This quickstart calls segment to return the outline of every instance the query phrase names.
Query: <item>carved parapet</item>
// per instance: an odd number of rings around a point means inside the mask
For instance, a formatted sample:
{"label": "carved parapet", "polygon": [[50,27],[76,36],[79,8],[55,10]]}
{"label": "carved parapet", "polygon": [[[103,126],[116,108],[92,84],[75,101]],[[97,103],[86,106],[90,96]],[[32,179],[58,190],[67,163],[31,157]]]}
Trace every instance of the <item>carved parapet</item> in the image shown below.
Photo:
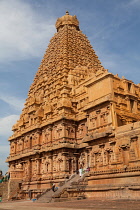
{"label": "carved parapet", "polygon": [[20,179],[21,180],[23,176],[23,170],[17,170],[19,171],[13,170],[15,171],[10,171],[10,179]]}
{"label": "carved parapet", "polygon": [[44,115],[44,111],[42,107],[41,107],[36,111],[36,115],[39,117],[43,118]]}
{"label": "carved parapet", "polygon": [[27,123],[29,122],[29,118],[28,111],[24,116],[24,122]]}
{"label": "carved parapet", "polygon": [[18,130],[18,121],[14,126],[13,124],[12,131],[14,132]]}
{"label": "carved parapet", "polygon": [[47,114],[52,113],[53,109],[51,105],[48,104],[43,107],[44,109],[44,114]]}
{"label": "carved parapet", "polygon": [[105,137],[112,136],[113,134],[113,132],[111,128],[109,129],[105,130],[107,131],[96,133],[91,133],[87,135],[83,138],[83,142],[87,142],[98,139]]}
{"label": "carved parapet", "polygon": [[56,108],[60,109],[64,107],[68,108],[72,108],[72,104],[70,100],[67,98],[62,98],[58,104],[58,107]]}
{"label": "carved parapet", "polygon": [[18,126],[23,126],[24,124],[24,119],[22,117],[18,122]]}
{"label": "carved parapet", "polygon": [[[39,101],[33,96],[31,96],[29,100],[29,105],[31,106],[35,104],[37,104],[35,105],[39,104]],[[31,93],[31,95],[32,95],[32,94]]]}
{"label": "carved parapet", "polygon": [[28,112],[28,114],[31,114],[32,112],[36,112],[39,106],[38,104],[34,104],[30,106]]}

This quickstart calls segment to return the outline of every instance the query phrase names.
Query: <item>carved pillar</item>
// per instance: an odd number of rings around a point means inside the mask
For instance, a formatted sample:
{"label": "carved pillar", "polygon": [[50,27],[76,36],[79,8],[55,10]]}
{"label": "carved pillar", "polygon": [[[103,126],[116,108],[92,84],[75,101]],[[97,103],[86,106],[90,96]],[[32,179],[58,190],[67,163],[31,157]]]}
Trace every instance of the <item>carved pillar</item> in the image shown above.
{"label": "carved pillar", "polygon": [[38,158],[36,159],[37,165],[37,174],[40,174],[40,158]]}
{"label": "carved pillar", "polygon": [[138,144],[137,140],[138,142],[138,137],[136,136],[134,137],[132,137],[130,141],[131,142],[130,153],[130,159],[135,160],[139,158],[139,148]]}
{"label": "carved pillar", "polygon": [[37,133],[37,143],[39,146],[40,142],[40,138],[42,133],[41,130],[37,130],[36,135]]}
{"label": "carved pillar", "polygon": [[91,159],[90,164],[90,170],[91,172],[93,167],[94,168],[95,161],[94,157],[94,153],[92,151],[91,154],[90,161]]}
{"label": "carved pillar", "polygon": [[62,153],[63,161],[63,171],[66,171],[66,158],[67,154],[66,153]]}
{"label": "carved pillar", "polygon": [[96,127],[99,127],[101,125],[101,121],[100,116],[101,110],[97,110],[96,112],[97,116],[96,123]]}
{"label": "carved pillar", "polygon": [[137,100],[134,100],[134,103],[133,112],[137,112]]}
{"label": "carved pillar", "polygon": [[42,145],[46,144],[46,129],[44,129],[42,130],[42,134],[41,145]]}
{"label": "carved pillar", "polygon": [[91,154],[92,146],[91,148],[90,146],[86,148],[85,159],[85,169],[89,167],[90,167],[91,163]]}
{"label": "carved pillar", "polygon": [[135,94],[134,91],[135,90],[134,85],[135,84],[131,83],[131,88],[130,92],[133,94]]}
{"label": "carved pillar", "polygon": [[121,145],[120,147],[122,151],[123,161],[124,165],[127,166],[129,165],[130,156],[129,152],[130,146],[127,144],[123,144],[125,145]]}
{"label": "carved pillar", "polygon": [[42,176],[45,172],[45,157],[42,157],[41,160],[41,167],[40,165],[41,171]]}
{"label": "carved pillar", "polygon": [[17,149],[17,140],[14,141],[15,146],[14,148],[14,152],[16,155]]}
{"label": "carved pillar", "polygon": [[112,152],[111,157],[111,163],[115,162],[116,164],[116,151],[115,144],[116,146],[116,141],[111,141],[109,142],[111,147]]}
{"label": "carved pillar", "polygon": [[98,152],[94,152],[93,155],[93,165],[96,169],[97,165],[97,160]]}
{"label": "carved pillar", "polygon": [[32,135],[30,138],[28,135],[29,148],[30,149],[32,149],[33,144],[33,140]]}
{"label": "carved pillar", "polygon": [[65,137],[66,137],[66,128],[64,127],[67,125],[63,122],[61,123],[62,127],[62,136]]}
{"label": "carved pillar", "polygon": [[76,157],[74,157],[73,160],[73,173],[76,172],[77,169],[76,164]]}
{"label": "carved pillar", "polygon": [[27,163],[27,167],[28,167],[27,171],[27,175],[28,181],[31,181],[32,175],[32,162],[30,158]]}
{"label": "carved pillar", "polygon": [[50,161],[50,169],[51,179],[53,179],[53,155],[51,154],[49,155],[48,156],[49,161],[50,159],[49,163]]}
{"label": "carved pillar", "polygon": [[127,105],[128,110],[132,109],[130,107],[130,100],[128,96],[125,97],[125,98]]}
{"label": "carved pillar", "polygon": [[101,155],[102,159],[100,164],[103,165],[105,165],[104,150],[105,144],[103,143],[104,144],[100,144],[99,147],[101,150]]}
{"label": "carved pillar", "polygon": [[22,146],[21,151],[25,150],[24,149],[24,137],[22,137],[21,140],[21,145],[22,143],[21,148]]}
{"label": "carved pillar", "polygon": [[52,126],[49,126],[48,129],[49,134],[48,138],[48,142],[52,143],[52,133],[53,129]]}
{"label": "carved pillar", "polygon": [[117,116],[115,110],[115,103],[110,103],[111,109],[111,115],[112,121],[112,125],[116,127],[117,125]]}

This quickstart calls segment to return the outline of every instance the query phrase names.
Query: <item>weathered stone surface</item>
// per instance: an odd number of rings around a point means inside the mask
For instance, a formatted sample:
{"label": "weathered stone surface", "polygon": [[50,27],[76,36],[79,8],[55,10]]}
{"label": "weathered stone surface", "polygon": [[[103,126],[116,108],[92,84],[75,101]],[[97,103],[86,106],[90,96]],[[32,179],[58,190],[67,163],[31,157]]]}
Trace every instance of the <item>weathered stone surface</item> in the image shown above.
{"label": "weathered stone surface", "polygon": [[[15,180],[22,181],[22,189],[27,198],[30,189],[32,192],[32,197],[34,197],[50,187],[52,182],[58,183],[63,181],[72,174],[77,172],[80,167],[84,169],[90,166],[90,171],[87,184],[92,188],[85,190],[85,195],[88,197],[96,196],[92,191],[108,191],[112,192],[122,190],[126,182],[129,186],[129,180],[132,176],[133,185],[137,185],[140,177],[140,102],[140,86],[135,84],[131,81],[124,78],[120,78],[116,75],[109,73],[102,65],[85,35],[79,30],[79,23],[76,16],[71,16],[68,12],[63,17],[59,18],[56,23],[57,32],[51,40],[34,80],[30,88],[26,102],[19,119],[13,127],[13,135],[9,138],[10,144],[10,156],[6,159],[9,162],[10,180]],[[95,193],[97,197],[105,197],[105,193]],[[100,190],[96,190],[101,183],[103,185]],[[106,183],[110,185],[110,188],[106,187]],[[115,181],[118,186],[113,186]],[[80,195],[75,192],[75,196]]]}

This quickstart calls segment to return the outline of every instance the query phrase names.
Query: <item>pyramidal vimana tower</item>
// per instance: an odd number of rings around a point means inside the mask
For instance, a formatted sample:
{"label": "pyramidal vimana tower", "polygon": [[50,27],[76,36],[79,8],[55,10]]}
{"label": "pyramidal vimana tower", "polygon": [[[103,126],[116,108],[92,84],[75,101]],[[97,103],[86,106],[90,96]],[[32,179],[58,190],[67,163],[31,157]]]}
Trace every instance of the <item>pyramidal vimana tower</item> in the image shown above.
{"label": "pyramidal vimana tower", "polygon": [[[20,194],[26,199],[31,191],[33,199],[38,194],[51,187],[51,183],[62,183],[81,168],[85,170],[87,168],[91,169],[86,177],[85,186],[82,191],[86,197],[135,198],[140,197],[140,96],[140,85],[136,85],[131,81],[108,72],[102,65],[86,36],[79,30],[79,23],[76,17],[67,13],[56,21],[56,27],[57,31],[51,40],[30,88],[27,99],[19,119],[12,129],[14,134],[9,138],[10,146],[10,155],[7,159],[9,166],[10,177],[9,184],[9,198],[20,182]],[[70,197],[78,196],[78,190],[71,186],[71,190],[64,191],[65,196]]]}

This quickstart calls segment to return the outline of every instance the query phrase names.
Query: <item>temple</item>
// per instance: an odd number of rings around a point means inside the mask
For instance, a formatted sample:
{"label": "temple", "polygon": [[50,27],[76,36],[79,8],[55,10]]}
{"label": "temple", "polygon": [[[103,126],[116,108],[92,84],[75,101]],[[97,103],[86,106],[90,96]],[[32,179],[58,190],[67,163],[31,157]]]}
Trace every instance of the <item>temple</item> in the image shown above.
{"label": "temple", "polygon": [[[46,190],[49,189],[52,183],[61,184],[70,178],[73,174],[77,174],[79,169],[82,168],[86,175],[82,180],[82,192],[85,197],[114,198],[137,198],[140,194],[140,124],[140,84],[136,85],[130,80],[114,75],[102,66],[98,57],[90,44],[89,40],[82,32],[79,27],[79,22],[76,16],[72,16],[67,13],[56,21],[56,29],[57,31],[51,40],[30,88],[28,94],[25,104],[19,119],[12,129],[14,134],[9,138],[10,146],[10,154],[8,158],[10,178],[9,183],[9,198],[12,197],[12,193],[20,189],[19,197],[27,198],[32,191],[31,197],[35,198]],[[59,197],[65,197],[69,198],[78,197],[80,189],[75,183],[71,187],[63,191]]]}

